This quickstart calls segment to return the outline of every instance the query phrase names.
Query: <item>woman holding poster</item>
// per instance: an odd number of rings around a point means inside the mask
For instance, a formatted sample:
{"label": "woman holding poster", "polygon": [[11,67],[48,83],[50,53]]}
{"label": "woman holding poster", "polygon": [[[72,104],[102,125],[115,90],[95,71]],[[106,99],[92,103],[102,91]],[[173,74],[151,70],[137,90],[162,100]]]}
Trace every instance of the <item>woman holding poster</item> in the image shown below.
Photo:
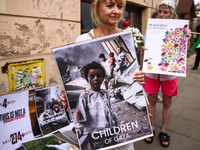
{"label": "woman holding poster", "polygon": [[[146,93],[148,93],[149,106],[149,110],[152,115],[152,128],[154,131],[154,122],[156,111],[156,103],[158,98],[158,94],[160,86],[161,86],[162,90],[161,91],[163,95],[163,101],[162,120],[162,126],[161,130],[159,134],[160,142],[161,146],[165,147],[169,147],[170,136],[166,133],[166,129],[168,122],[170,118],[172,106],[172,97],[174,96],[178,96],[178,80],[177,76],[167,75],[158,74],[146,73],[145,76],[145,83],[144,88]],[[157,18],[162,19],[176,19],[177,17],[175,10],[178,3],[178,0],[163,0],[159,6],[159,8]],[[148,143],[152,143],[153,141],[153,137],[144,140]],[[187,35],[188,39],[192,36],[191,35],[189,28],[187,31]]]}
{"label": "woman holding poster", "polygon": [[[121,32],[123,32],[124,31],[116,26],[122,19],[123,21],[123,14],[125,10],[126,4],[126,0],[93,0],[93,2],[91,6],[92,8],[91,10],[91,14],[92,20],[95,26],[99,26],[97,28],[90,30],[90,32],[80,35],[76,40],[76,42],[79,42],[92,39],[92,38],[96,38],[105,36]],[[140,84],[144,85],[144,73],[141,71],[137,71],[139,72],[135,72],[133,77],[136,82],[137,80]]]}
{"label": "woman holding poster", "polygon": [[[123,32],[123,30],[115,26],[119,23],[119,21],[123,20],[123,14],[125,10],[126,4],[126,0],[94,0],[91,6],[92,7],[91,11],[92,19],[93,22],[97,28],[90,30],[90,32],[80,35],[76,40],[76,42],[79,42],[92,39],[92,38],[96,38],[105,36],[117,33]],[[134,73],[133,79],[143,85],[144,85],[144,73],[141,71],[139,71]],[[133,150],[134,148],[132,143],[124,146],[122,146],[118,148],[115,149],[118,149]],[[62,99],[63,99],[62,95],[61,98]]]}

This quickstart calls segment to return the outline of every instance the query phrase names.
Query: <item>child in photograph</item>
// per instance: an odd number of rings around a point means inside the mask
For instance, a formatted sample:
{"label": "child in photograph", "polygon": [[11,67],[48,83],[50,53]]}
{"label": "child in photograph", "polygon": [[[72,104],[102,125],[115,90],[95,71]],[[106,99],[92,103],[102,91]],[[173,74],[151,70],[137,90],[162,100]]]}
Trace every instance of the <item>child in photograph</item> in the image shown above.
{"label": "child in photograph", "polygon": [[124,49],[121,45],[121,47],[118,47],[117,50],[119,55],[118,56],[118,64],[119,68],[116,70],[119,71],[120,70],[121,75],[126,68],[127,68],[126,61],[126,57],[124,53]]}
{"label": "child in photograph", "polygon": [[[76,123],[76,130],[80,138],[80,136],[83,134],[89,133],[93,136],[94,131],[96,136],[97,137],[96,133],[100,133],[98,132],[109,128],[112,129],[112,127],[117,126],[117,117],[111,105],[110,98],[108,91],[100,88],[105,76],[105,70],[100,64],[96,62],[94,62],[87,64],[83,69],[85,78],[91,86],[90,89],[86,90],[80,94],[79,101],[77,108],[75,112],[74,122]],[[101,148],[108,145],[105,144],[105,138],[109,138],[108,136],[106,137],[95,139],[93,137],[93,141],[96,148]],[[110,143],[110,145],[117,144],[115,143]]]}
{"label": "child in photograph", "polygon": [[104,67],[106,74],[104,78],[104,81],[105,89],[108,90],[108,85],[110,72],[109,61],[109,59],[106,59],[105,55],[102,53],[99,55],[99,57],[101,61],[101,65]]}
{"label": "child in photograph", "polygon": [[110,59],[109,57],[110,69],[110,78],[113,78],[115,76],[113,74],[115,66],[116,66],[115,61],[116,63],[116,59],[114,58],[114,54],[115,53],[111,52],[109,54]]}

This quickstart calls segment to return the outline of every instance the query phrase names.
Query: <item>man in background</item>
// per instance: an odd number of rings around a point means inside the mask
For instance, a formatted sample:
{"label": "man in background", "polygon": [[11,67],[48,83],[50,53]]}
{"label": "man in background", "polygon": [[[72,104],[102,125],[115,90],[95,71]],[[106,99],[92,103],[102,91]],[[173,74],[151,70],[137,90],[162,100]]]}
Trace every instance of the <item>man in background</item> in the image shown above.
{"label": "man in background", "polygon": [[[196,56],[195,60],[194,65],[191,69],[191,70],[195,70],[198,69],[199,64],[200,60],[200,46],[197,46],[197,48],[195,48],[196,52]],[[193,34],[193,38],[195,39],[195,43],[198,39],[199,37],[199,34]],[[200,33],[200,24],[198,24],[196,28],[195,32]]]}

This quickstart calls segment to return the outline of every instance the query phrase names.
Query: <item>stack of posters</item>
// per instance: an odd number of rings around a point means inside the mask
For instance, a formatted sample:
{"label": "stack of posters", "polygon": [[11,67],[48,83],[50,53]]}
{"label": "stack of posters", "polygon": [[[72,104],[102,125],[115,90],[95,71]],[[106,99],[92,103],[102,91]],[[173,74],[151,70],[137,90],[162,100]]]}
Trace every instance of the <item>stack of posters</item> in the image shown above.
{"label": "stack of posters", "polygon": [[[133,80],[133,75],[135,71],[138,71],[138,63],[135,51],[132,32],[130,30],[124,32],[98,38],[52,49],[62,80],[71,110],[79,139],[80,148],[83,150],[94,149],[102,149],[113,148],[144,139],[153,135],[152,132],[147,108],[143,88],[139,83]],[[113,53],[116,61],[114,68],[109,65],[109,53]],[[126,63],[124,72],[120,72],[119,66],[122,56]],[[103,61],[98,57],[104,55],[107,61]],[[119,47],[123,47],[123,56],[118,50]],[[89,67],[94,66],[94,71]],[[111,69],[113,69],[113,75],[111,75]],[[101,89],[95,92],[95,88]],[[102,75],[105,70],[106,76]],[[100,64],[102,67],[98,68]]]}
{"label": "stack of posters", "polygon": [[[55,86],[47,88],[40,88],[23,91],[13,92],[15,93],[0,96],[0,124],[1,128],[0,145],[0,149],[16,149],[18,148],[23,149],[23,143],[37,143],[36,139],[41,138],[45,136],[49,136],[53,134],[61,139],[56,142],[59,143],[58,141],[64,141],[69,144],[64,144],[65,146],[68,145],[70,150],[75,149],[74,147],[79,147],[77,137],[75,132],[75,128],[72,122],[70,121],[66,111],[61,102],[59,98],[61,94],[61,85],[57,85],[59,86]],[[50,139],[48,143],[53,142]],[[31,144],[32,147],[35,144]],[[45,146],[44,148],[49,148]],[[55,139],[54,142],[55,145]]]}
{"label": "stack of posters", "polygon": [[[62,93],[61,92],[61,85],[57,85],[59,86],[48,87],[50,88],[36,89],[35,92],[35,98],[31,99],[31,101],[29,97],[30,116],[31,114],[31,121],[33,132],[35,137],[39,137],[51,134],[53,133],[72,144],[77,146],[78,148],[78,142],[77,138],[73,124],[70,120],[68,112],[66,111],[61,102],[59,98]],[[29,95],[33,92],[29,91]]]}
{"label": "stack of posters", "polygon": [[170,75],[180,76],[185,77],[186,75],[186,70],[187,48],[187,38],[186,34],[188,27],[189,20],[171,19],[148,19],[147,29],[146,34],[146,39],[145,46],[148,50],[145,51],[144,56],[143,67],[143,71],[147,73],[152,73]]}

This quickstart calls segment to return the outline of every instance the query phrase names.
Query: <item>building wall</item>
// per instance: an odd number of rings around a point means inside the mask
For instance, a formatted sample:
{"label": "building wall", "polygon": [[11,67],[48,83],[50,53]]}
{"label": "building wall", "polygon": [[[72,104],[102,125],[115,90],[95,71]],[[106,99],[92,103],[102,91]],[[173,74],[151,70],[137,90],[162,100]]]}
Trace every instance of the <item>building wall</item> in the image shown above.
{"label": "building wall", "polygon": [[[57,67],[52,54],[51,48],[57,47],[63,45],[69,44],[74,42],[76,38],[80,33],[80,1],[78,0],[23,0],[1,0],[0,3],[0,67],[2,67],[7,63],[18,62],[30,60],[43,58],[45,62],[46,87],[55,85],[62,84]],[[0,95],[9,93],[9,89],[8,74],[0,72]]]}
{"label": "building wall", "polygon": [[[2,67],[7,63],[18,62],[43,58],[45,62],[46,87],[62,84],[57,67],[52,54],[51,49],[52,48],[71,43],[73,43],[78,36],[81,32],[80,11],[80,0],[0,0],[0,67]],[[146,29],[147,20],[151,15],[153,10],[157,8],[161,1],[162,0],[129,0],[127,1],[133,5],[142,7],[142,34]],[[9,93],[9,87],[8,74],[0,72],[0,95]]]}
{"label": "building wall", "polygon": [[148,18],[152,18],[151,17],[153,13],[154,12],[158,9],[159,5],[160,4],[162,0],[127,0],[127,2],[131,4],[136,6],[141,7],[142,11],[142,23],[141,32],[143,35],[146,29],[147,23]]}

